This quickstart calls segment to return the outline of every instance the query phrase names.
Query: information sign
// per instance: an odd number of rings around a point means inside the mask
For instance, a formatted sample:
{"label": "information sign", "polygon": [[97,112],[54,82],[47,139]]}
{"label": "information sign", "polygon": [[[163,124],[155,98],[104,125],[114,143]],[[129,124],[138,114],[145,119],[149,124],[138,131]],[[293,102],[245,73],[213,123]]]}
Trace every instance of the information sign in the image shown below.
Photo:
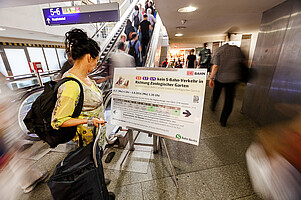
{"label": "information sign", "polygon": [[107,22],[115,22],[120,20],[119,11],[119,4],[115,2],[113,3],[98,4],[90,5],[77,6],[67,7],[60,7],[43,9],[43,12],[46,25],[55,25],[78,24],[86,23]]}
{"label": "information sign", "polygon": [[42,67],[41,62],[29,62],[29,65],[31,73],[38,72],[38,73],[42,73],[43,72],[43,68]]}
{"label": "information sign", "polygon": [[182,69],[169,71],[163,70],[151,70],[127,68],[116,68],[114,73],[112,98],[111,119],[111,123],[117,125],[125,127],[131,127],[136,129],[158,134],[165,137],[187,143],[198,145],[200,136],[201,125],[207,73],[206,69]]}

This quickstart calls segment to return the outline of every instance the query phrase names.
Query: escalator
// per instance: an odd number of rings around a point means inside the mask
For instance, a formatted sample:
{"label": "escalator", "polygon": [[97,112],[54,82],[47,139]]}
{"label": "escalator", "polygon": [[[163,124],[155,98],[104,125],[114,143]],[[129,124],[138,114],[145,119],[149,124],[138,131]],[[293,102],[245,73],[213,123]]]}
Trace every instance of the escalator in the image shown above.
{"label": "escalator", "polygon": [[[134,9],[134,7],[138,0],[134,1],[129,0],[130,4],[125,6],[124,7],[123,15],[120,21],[116,23],[115,27],[112,30],[104,42],[101,53],[97,68],[88,76],[92,79],[96,79],[101,78],[107,76],[108,71],[105,64],[111,52],[116,48],[117,42],[119,38],[125,27],[127,19],[129,19]],[[23,121],[27,113],[31,108],[32,104],[38,96],[42,93],[44,88],[37,85],[31,85],[29,86],[18,90],[18,92],[22,93],[18,110],[18,121],[22,131],[26,138],[30,140],[37,140],[39,139],[37,135],[29,133]],[[110,103],[111,93],[110,86],[108,86],[110,82],[108,81],[99,86],[103,93],[104,105],[110,109]],[[106,120],[109,120],[109,111],[110,110],[106,109],[106,113],[107,115]],[[98,31],[100,31],[105,28],[105,24],[101,25]],[[36,79],[36,77],[25,77],[24,80],[31,79]],[[10,84],[14,84],[15,80]],[[55,76],[55,73],[51,74]],[[48,80],[53,79],[52,77]],[[96,33],[94,36],[98,35]]]}
{"label": "escalator", "polygon": [[[108,71],[106,63],[112,52],[117,49],[118,42],[119,38],[125,27],[127,19],[129,19],[134,9],[135,2],[133,2],[124,15],[114,28],[108,36],[108,39],[103,46],[97,68],[88,76],[92,79],[97,79],[102,78],[108,75]],[[43,87],[36,86],[27,88],[25,94],[21,97],[18,113],[18,121],[23,133],[27,139],[33,140],[37,140],[39,139],[37,135],[29,133],[23,121],[23,120],[27,113],[30,109],[32,104],[35,100],[43,91]],[[157,22],[153,31],[147,50],[146,55],[143,62],[145,64],[142,66],[150,67],[154,66],[153,61],[155,56],[158,43],[159,31],[160,31],[161,23]],[[109,122],[110,120],[110,100],[112,95],[110,82],[109,80],[99,85],[99,87],[103,93],[103,99],[104,105],[106,109],[105,114],[105,120]],[[116,130],[115,126],[109,123],[106,125],[110,128],[107,128],[107,135],[110,135],[112,130]],[[101,31],[102,26],[98,31]]]}

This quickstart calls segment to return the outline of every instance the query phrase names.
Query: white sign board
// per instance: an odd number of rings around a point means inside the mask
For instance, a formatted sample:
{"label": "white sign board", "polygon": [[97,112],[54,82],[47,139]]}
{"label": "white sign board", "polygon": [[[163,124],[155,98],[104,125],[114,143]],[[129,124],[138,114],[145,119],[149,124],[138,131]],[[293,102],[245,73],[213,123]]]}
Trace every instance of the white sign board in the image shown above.
{"label": "white sign board", "polygon": [[132,128],[158,134],[161,136],[187,143],[198,145],[199,143],[204,99],[207,73],[206,69],[196,69],[162,70],[153,70],[157,68],[140,69],[128,68],[116,68],[114,73],[112,98],[111,119],[111,123],[115,125]]}

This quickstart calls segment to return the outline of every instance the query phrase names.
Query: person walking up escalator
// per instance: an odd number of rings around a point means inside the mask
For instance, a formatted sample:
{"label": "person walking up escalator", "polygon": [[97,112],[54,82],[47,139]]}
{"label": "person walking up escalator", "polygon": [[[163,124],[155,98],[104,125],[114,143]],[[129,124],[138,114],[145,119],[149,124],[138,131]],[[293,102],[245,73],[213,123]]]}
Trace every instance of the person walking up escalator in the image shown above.
{"label": "person walking up escalator", "polygon": [[144,20],[140,23],[139,30],[141,32],[142,36],[141,42],[142,48],[142,57],[146,55],[146,52],[147,46],[149,42],[150,38],[151,24],[147,19],[147,15],[145,13],[144,18]]}
{"label": "person walking up escalator", "polygon": [[132,55],[135,59],[135,63],[137,67],[140,67],[142,63],[141,58],[141,45],[138,39],[138,35],[135,31],[132,35],[132,39],[129,43],[129,50],[128,54]]}
{"label": "person walking up escalator", "polygon": [[131,35],[134,31],[135,33],[135,30],[133,26],[132,27],[132,22],[128,19],[126,23],[125,31],[124,31],[127,37],[126,41],[130,41],[131,39]]}
{"label": "person walking up escalator", "polygon": [[139,25],[140,23],[143,19],[143,17],[141,11],[139,11],[139,8],[136,4],[135,6],[135,10],[132,16],[132,20],[134,23],[135,32],[138,32]]}

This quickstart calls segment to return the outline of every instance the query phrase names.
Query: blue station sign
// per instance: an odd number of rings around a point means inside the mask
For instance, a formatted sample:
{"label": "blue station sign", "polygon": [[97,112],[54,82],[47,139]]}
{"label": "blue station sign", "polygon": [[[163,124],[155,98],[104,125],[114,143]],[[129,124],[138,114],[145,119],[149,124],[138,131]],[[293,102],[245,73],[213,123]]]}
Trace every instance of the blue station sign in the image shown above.
{"label": "blue station sign", "polygon": [[79,24],[89,23],[104,22],[115,22],[120,20],[119,7],[119,3],[108,3],[104,4],[99,4],[79,6],[67,7],[60,7],[43,9],[44,16],[46,25],[53,26],[51,25],[56,25]]}

